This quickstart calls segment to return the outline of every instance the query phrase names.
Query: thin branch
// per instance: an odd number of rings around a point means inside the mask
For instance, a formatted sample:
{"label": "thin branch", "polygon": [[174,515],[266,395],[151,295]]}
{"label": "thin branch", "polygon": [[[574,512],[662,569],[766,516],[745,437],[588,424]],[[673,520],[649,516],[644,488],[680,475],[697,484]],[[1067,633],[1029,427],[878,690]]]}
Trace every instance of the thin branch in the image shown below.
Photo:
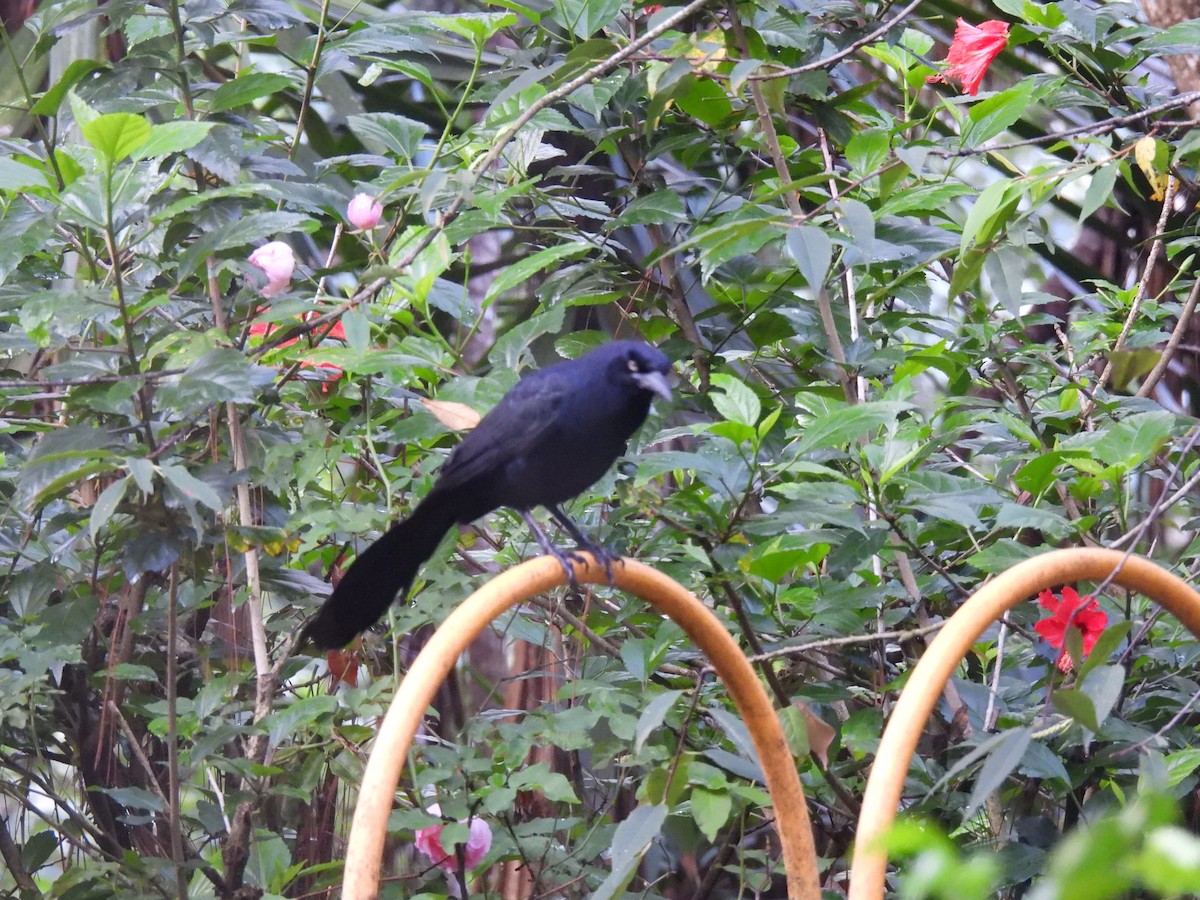
{"label": "thin branch", "polygon": [[1174,330],[1154,367],[1138,390],[1136,396],[1144,398],[1151,394],[1165,373],[1173,357],[1178,350],[1189,325],[1200,295],[1200,277],[1196,278],[1190,293],[1179,315]]}
{"label": "thin branch", "polygon": [[958,158],[1060,141],[1075,136],[1088,134],[1101,135],[1115,130],[1119,128],[1137,124],[1160,113],[1188,105],[1200,99],[1200,90],[1180,95],[1165,102],[1125,116],[1114,117],[1085,125],[1011,142],[958,150],[943,150],[931,147],[928,155],[941,158]]}
{"label": "thin branch", "polygon": [[923,627],[902,630],[882,631],[864,635],[853,635],[844,637],[824,639],[764,652],[747,658],[753,663],[766,662],[774,659],[801,655],[817,650],[887,641],[904,642],[935,633],[945,626],[945,621]]}
{"label": "thin branch", "polygon": [[[1132,302],[1121,331],[1111,349],[1109,357],[1093,391],[1097,396],[1106,387],[1114,368],[1112,353],[1122,349],[1134,323],[1140,314],[1141,307],[1149,291],[1149,286],[1163,250],[1163,237],[1177,188],[1177,179],[1173,176],[1168,176],[1167,186],[1164,192],[1162,207],[1155,231],[1155,237],[1145,263],[1137,292]],[[1094,402],[1088,401],[1081,406],[1081,418],[1088,418],[1094,408]]]}
{"label": "thin branch", "polygon": [[868,34],[829,56],[809,63],[764,74],[752,74],[750,80],[765,80],[781,78],[827,68],[849,56],[862,47],[875,41],[884,35],[914,11],[923,0],[913,0],[909,4],[899,11],[896,15]]}

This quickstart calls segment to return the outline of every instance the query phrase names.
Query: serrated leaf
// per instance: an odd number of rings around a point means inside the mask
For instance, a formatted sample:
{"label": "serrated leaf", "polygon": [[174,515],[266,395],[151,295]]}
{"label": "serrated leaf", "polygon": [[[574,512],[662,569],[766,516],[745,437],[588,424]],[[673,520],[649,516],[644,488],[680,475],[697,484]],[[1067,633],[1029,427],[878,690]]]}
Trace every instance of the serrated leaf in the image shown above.
{"label": "serrated leaf", "polygon": [[542,249],[506,267],[489,286],[484,302],[485,307],[502,294],[527,281],[535,275],[563,259],[584,254],[592,248],[582,242],[570,242]]}
{"label": "serrated leaf", "polygon": [[347,124],[356,137],[375,152],[381,149],[391,150],[400,160],[409,161],[417,154],[421,140],[428,131],[428,127],[423,123],[392,113],[373,113],[355,114],[347,117]]}
{"label": "serrated leaf", "polygon": [[622,8],[622,0],[555,0],[553,18],[572,30],[579,39],[586,40],[613,20]]}
{"label": "serrated leaf", "polygon": [[1174,415],[1164,410],[1133,415],[1104,430],[1092,446],[1093,453],[1108,466],[1121,466],[1127,469],[1132,469],[1158,454],[1170,435],[1174,425]]}
{"label": "serrated leaf", "polygon": [[132,158],[139,160],[166,156],[187,150],[204,140],[213,126],[212,123],[189,121],[178,121],[153,125],[147,138],[135,151]]}
{"label": "serrated leaf", "polygon": [[159,469],[165,480],[184,496],[192,501],[200,503],[215,511],[223,510],[224,505],[218,493],[209,485],[190,474],[184,467],[177,465],[163,465]]}
{"label": "serrated leaf", "polygon": [[720,373],[712,376],[712,383],[716,389],[710,393],[710,398],[717,412],[726,420],[752,427],[757,423],[761,415],[761,404],[755,392],[741,380],[731,375]]}
{"label": "serrated leaf", "polygon": [[300,698],[284,707],[265,716],[258,724],[259,729],[265,729],[272,743],[277,743],[287,739],[292,739],[306,726],[335,711],[339,702],[336,697],[326,694],[318,694]]}
{"label": "serrated leaf", "polygon": [[142,145],[150,135],[151,127],[144,117],[129,113],[120,112],[100,115],[88,122],[80,124],[81,131],[85,139],[112,164],[119,163]]}
{"label": "serrated leaf", "polygon": [[818,416],[805,424],[802,435],[794,450],[796,456],[818,449],[841,447],[860,437],[873,434],[879,429],[891,425],[900,414],[912,408],[911,404],[897,401],[870,401],[856,405],[844,407]]}
{"label": "serrated leaf", "polygon": [[248,104],[260,98],[277,92],[292,86],[294,82],[291,77],[277,73],[253,72],[241,75],[219,86],[213,95],[210,106],[211,112],[220,112]]}
{"label": "serrated leaf", "polygon": [[256,397],[258,387],[268,383],[275,377],[273,371],[250,363],[241,353],[231,348],[217,348],[205,354],[176,378],[164,382],[159,390],[162,401],[177,410],[223,402],[252,402]]}
{"label": "serrated leaf", "polygon": [[87,425],[77,425],[59,429],[41,436],[28,462],[22,470],[18,482],[21,497],[32,506],[40,505],[63,489],[72,488],[86,477],[114,467],[112,455],[107,451],[113,440],[107,432]]}

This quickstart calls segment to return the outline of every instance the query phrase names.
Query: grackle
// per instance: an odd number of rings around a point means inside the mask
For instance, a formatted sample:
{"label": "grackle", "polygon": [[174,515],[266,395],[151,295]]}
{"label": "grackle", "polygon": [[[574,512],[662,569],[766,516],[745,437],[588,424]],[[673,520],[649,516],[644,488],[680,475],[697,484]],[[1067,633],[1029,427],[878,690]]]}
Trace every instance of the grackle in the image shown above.
{"label": "grackle", "polygon": [[301,637],[322,649],[341,647],[380,618],[398,594],[407,593],[420,566],[431,556],[447,531],[456,524],[466,524],[503,505],[519,510],[545,550],[556,557],[571,576],[570,558],[553,547],[528,512],[535,506],[545,507],[579,545],[610,566],[613,556],[587,539],[558,506],[595,483],[625,450],[629,438],[646,419],[653,394],[670,400],[669,361],[659,350],[639,341],[617,341],[602,346],[574,360],[562,361],[523,377],[455,448],[440,470],[434,486],[409,517],[399,522],[356,558],[322,608],[306,626]]}

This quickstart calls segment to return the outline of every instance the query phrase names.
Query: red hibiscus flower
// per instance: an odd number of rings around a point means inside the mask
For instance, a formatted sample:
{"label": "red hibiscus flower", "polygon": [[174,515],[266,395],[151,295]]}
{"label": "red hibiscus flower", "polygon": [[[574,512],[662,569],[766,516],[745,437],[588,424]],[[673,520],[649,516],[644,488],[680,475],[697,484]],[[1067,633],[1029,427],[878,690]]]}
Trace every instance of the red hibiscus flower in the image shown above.
{"label": "red hibiscus flower", "polygon": [[1072,661],[1064,645],[1068,627],[1076,627],[1082,634],[1083,655],[1090,653],[1108,623],[1107,614],[1099,609],[1098,602],[1089,595],[1081,598],[1072,587],[1064,587],[1061,592],[1061,600],[1048,589],[1039,594],[1040,605],[1052,614],[1048,617],[1037,622],[1033,628],[1053,647],[1061,651],[1057,663],[1059,670],[1066,672],[1072,669]]}
{"label": "red hibiscus flower", "polygon": [[[329,380],[340,378],[344,370],[335,364],[327,362],[312,363],[308,361],[301,361],[301,367],[315,367],[332,371],[332,376]],[[274,332],[277,326],[266,322],[253,322],[249,328],[249,335],[254,336],[267,336]],[[324,336],[346,341],[346,336],[342,323],[338,320]],[[294,338],[285,342],[279,346],[289,346],[296,343],[298,339]],[[316,311],[303,316],[306,320],[316,316]],[[323,391],[328,391],[328,379],[322,387]],[[265,312],[267,307],[260,307],[259,312]],[[323,329],[318,329],[318,333],[322,333]]]}
{"label": "red hibiscus flower", "polygon": [[1008,23],[994,20],[985,21],[975,27],[959,17],[955,34],[946,61],[949,65],[942,73],[927,78],[928,82],[944,82],[952,78],[960,80],[965,94],[977,95],[981,81],[990,64],[1006,46],[1009,28]]}

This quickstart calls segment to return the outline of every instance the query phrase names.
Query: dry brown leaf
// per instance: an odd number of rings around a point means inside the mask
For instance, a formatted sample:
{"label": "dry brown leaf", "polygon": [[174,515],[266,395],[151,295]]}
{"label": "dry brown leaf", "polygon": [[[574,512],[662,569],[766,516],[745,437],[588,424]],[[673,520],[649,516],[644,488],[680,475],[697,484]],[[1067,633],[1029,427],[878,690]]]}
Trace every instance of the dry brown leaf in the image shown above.
{"label": "dry brown leaf", "polygon": [[470,406],[462,403],[429,399],[422,399],[421,403],[429,411],[443,424],[456,431],[466,431],[475,427],[479,422],[481,418],[480,414]]}
{"label": "dry brown leaf", "polygon": [[801,711],[807,728],[810,751],[818,758],[823,766],[828,766],[828,751],[836,735],[836,730],[817,714],[804,702],[797,700],[792,704]]}

